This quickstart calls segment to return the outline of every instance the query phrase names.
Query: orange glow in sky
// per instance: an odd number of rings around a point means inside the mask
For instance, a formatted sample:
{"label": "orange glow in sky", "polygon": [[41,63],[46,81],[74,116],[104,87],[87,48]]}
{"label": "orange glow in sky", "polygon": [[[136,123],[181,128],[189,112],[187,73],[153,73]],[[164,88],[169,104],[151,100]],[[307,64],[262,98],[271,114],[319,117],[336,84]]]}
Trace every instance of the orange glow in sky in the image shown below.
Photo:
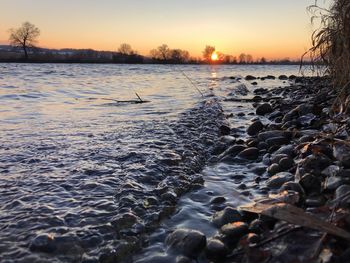
{"label": "orange glow in sky", "polygon": [[264,57],[269,59],[282,58],[299,58],[310,46],[310,39],[312,28],[309,15],[306,10],[307,6],[313,4],[314,0],[215,0],[179,0],[175,1],[165,0],[98,0],[37,0],[33,1],[23,0],[0,0],[0,45],[8,42],[8,29],[20,26],[22,22],[28,21],[40,28],[39,46],[51,48],[87,48],[116,51],[121,43],[129,43],[133,49],[144,55],[149,55],[149,51],[163,44],[167,44],[171,48],[187,49],[193,57],[202,57],[202,52],[206,45],[215,46],[220,53],[237,56],[241,53],[250,54],[255,58]]}

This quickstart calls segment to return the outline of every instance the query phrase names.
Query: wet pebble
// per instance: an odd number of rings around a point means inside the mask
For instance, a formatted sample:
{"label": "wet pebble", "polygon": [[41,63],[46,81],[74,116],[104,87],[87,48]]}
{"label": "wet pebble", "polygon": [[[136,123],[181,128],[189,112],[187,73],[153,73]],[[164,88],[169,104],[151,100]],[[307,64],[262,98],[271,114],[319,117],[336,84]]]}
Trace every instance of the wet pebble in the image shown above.
{"label": "wet pebble", "polygon": [[269,103],[266,103],[259,105],[256,110],[256,114],[259,115],[265,115],[272,112],[273,110],[270,104]]}
{"label": "wet pebble", "polygon": [[41,252],[50,253],[54,252],[57,248],[54,236],[49,234],[43,234],[39,235],[32,240],[29,246],[29,249],[34,252]]}
{"label": "wet pebble", "polygon": [[269,179],[266,181],[266,185],[271,188],[279,188],[285,183],[293,179],[294,178],[293,174],[286,172],[280,172],[273,176]]}
{"label": "wet pebble", "polygon": [[215,261],[223,259],[228,254],[228,250],[225,244],[221,241],[217,239],[211,239],[210,241],[209,239],[206,249],[206,255],[210,260],[214,260]]}
{"label": "wet pebble", "polygon": [[259,154],[259,149],[254,147],[249,147],[251,148],[248,148],[242,151],[238,154],[238,157],[249,160],[256,160],[258,158]]}
{"label": "wet pebble", "polygon": [[254,122],[248,127],[247,131],[248,135],[253,136],[257,135],[263,128],[264,127],[261,121],[259,120]]}
{"label": "wet pebble", "polygon": [[225,209],[221,211],[214,214],[212,220],[212,221],[216,226],[220,227],[226,224],[234,222],[241,221],[242,220],[242,216],[240,212],[238,210],[231,207],[226,207]]}
{"label": "wet pebble", "polygon": [[175,251],[185,256],[192,257],[196,257],[202,252],[206,245],[206,236],[201,232],[195,230],[185,229],[177,229],[167,237],[165,242],[167,246],[170,251]]}

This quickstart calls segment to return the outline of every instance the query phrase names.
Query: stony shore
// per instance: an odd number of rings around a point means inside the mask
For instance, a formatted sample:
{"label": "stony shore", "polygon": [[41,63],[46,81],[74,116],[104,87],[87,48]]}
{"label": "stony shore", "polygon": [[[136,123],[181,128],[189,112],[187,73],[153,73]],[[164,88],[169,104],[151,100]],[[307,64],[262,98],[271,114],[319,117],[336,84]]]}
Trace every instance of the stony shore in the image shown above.
{"label": "stony shore", "polygon": [[[350,218],[348,209],[350,201],[350,144],[349,140],[350,120],[347,116],[332,116],[331,108],[336,95],[330,84],[330,80],[326,77],[304,78],[280,76],[281,80],[287,79],[292,82],[291,86],[277,88],[270,90],[258,88],[254,90],[255,98],[246,101],[253,104],[256,110],[256,115],[247,129],[248,139],[244,140],[238,138],[232,139],[225,147],[221,145],[212,161],[232,163],[237,162],[253,165],[257,190],[264,198],[256,202],[272,205],[287,203],[299,208],[306,213],[340,228],[345,232],[350,230]],[[303,227],[256,212],[248,212],[243,209],[226,205],[224,197],[214,197],[210,203],[218,211],[212,215],[212,222],[218,228],[218,234],[213,237],[206,237],[202,232],[186,229],[177,229],[166,238],[167,250],[177,255],[176,262],[329,262],[350,262],[350,250],[349,241],[321,231],[314,230],[310,227]],[[222,136],[231,136],[230,127],[222,127]],[[240,188],[247,190],[241,193],[250,195],[243,176]],[[254,76],[247,76],[245,80],[254,81]]]}

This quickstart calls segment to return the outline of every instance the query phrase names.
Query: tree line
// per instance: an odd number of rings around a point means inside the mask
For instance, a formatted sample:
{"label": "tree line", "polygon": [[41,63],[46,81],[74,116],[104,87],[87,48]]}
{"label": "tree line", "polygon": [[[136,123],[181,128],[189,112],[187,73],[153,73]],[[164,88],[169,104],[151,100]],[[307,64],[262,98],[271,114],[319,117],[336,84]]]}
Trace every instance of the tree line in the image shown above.
{"label": "tree line", "polygon": [[174,64],[261,64],[271,63],[280,64],[286,64],[295,62],[288,59],[273,61],[269,61],[263,57],[254,59],[252,55],[243,53],[235,56],[224,54],[216,50],[214,46],[207,45],[202,52],[202,57],[192,57],[187,50],[177,49],[171,49],[167,44],[163,44],[149,52],[149,56],[142,56],[127,43],[121,44],[116,52],[103,52],[91,50],[82,50],[75,52],[70,52],[73,54],[63,56],[60,52],[53,53],[46,50],[46,52],[37,47],[38,39],[40,35],[40,29],[30,22],[24,22],[19,28],[13,28],[9,30],[9,42],[14,47],[22,50],[23,54],[22,60],[27,61],[32,60],[54,61],[59,59],[74,62],[90,62],[133,63],[151,63]]}

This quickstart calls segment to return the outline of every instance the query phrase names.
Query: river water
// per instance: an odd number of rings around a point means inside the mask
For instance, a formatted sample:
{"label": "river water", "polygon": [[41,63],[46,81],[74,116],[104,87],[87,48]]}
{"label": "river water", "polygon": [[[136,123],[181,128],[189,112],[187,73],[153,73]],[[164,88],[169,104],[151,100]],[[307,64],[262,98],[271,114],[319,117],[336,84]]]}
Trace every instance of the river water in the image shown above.
{"label": "river water", "polygon": [[[242,89],[242,82],[251,92],[255,87],[248,82],[233,80],[232,76],[298,75],[298,66],[211,66],[121,65],[20,64],[0,64],[0,262],[91,262],[107,259],[114,255],[126,262],[130,257],[129,252],[136,255],[135,260],[165,253],[162,241],[167,233],[176,227],[196,228],[212,236],[216,230],[207,223],[210,212],[207,204],[214,195],[226,196],[229,202],[235,202],[233,191],[240,179],[234,173],[249,173],[249,167],[207,164],[219,135],[219,127],[223,124],[229,124],[236,134],[244,137],[246,127],[252,118],[252,105],[222,101],[227,97],[254,96],[250,91],[247,96]],[[278,80],[258,81],[258,87],[274,87],[289,84]],[[136,93],[147,103],[132,103],[119,101],[137,100]],[[202,92],[203,97],[182,73],[186,74]],[[146,248],[140,253],[141,246]]]}

